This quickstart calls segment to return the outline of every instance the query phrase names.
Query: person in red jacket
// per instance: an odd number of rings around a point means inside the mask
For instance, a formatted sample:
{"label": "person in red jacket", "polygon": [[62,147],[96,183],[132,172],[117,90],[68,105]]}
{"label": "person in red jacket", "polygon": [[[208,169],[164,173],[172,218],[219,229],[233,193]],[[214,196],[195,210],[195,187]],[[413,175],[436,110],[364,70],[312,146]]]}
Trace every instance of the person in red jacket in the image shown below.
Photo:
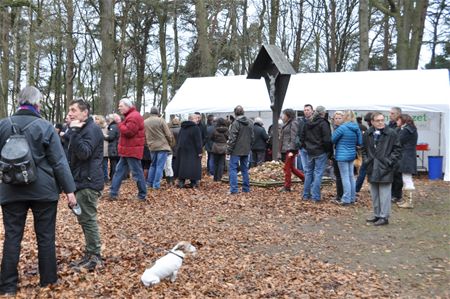
{"label": "person in red jacket", "polygon": [[130,170],[134,179],[137,183],[138,191],[138,199],[144,201],[146,200],[147,189],[143,171],[141,164],[141,160],[143,156],[143,151],[145,139],[144,120],[140,113],[135,109],[134,105],[130,99],[125,98],[120,101],[118,108],[120,112],[126,118],[122,121],[120,117],[116,116],[115,121],[118,126],[120,134],[118,148],[120,159],[116,167],[116,171],[112,180],[110,191],[110,200],[117,200],[119,190],[123,179]]}

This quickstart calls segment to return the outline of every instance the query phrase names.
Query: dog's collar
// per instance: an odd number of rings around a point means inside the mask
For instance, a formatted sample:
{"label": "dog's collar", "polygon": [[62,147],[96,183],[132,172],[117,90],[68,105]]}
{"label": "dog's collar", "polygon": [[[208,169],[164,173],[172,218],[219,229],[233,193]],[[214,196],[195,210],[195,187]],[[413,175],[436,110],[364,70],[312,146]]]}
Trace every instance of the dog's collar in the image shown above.
{"label": "dog's collar", "polygon": [[184,260],[184,257],[172,251],[170,251],[168,252],[178,257],[183,260]]}

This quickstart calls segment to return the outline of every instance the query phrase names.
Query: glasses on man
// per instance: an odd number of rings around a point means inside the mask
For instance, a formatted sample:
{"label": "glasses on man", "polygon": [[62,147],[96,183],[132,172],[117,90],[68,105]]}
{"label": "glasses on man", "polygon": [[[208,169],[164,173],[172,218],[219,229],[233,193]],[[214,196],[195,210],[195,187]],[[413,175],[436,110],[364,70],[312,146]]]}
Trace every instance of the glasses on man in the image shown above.
{"label": "glasses on man", "polygon": [[377,122],[384,122],[384,118],[382,119],[375,119],[372,121]]}

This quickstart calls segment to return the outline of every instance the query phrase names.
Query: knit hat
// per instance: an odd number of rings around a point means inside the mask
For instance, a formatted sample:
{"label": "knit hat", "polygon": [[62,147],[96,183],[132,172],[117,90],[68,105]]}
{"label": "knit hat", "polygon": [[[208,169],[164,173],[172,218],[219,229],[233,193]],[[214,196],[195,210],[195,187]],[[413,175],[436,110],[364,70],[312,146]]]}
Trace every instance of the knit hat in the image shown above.
{"label": "knit hat", "polygon": [[326,113],[326,110],[324,106],[317,106],[315,111],[320,114],[325,113]]}

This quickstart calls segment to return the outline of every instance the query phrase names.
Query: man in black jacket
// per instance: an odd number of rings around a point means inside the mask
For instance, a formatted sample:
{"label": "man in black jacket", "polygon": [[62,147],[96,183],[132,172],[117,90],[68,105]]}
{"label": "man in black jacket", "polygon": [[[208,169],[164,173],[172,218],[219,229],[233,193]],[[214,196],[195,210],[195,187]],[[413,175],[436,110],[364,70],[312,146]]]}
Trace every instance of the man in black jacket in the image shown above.
{"label": "man in black jacket", "polygon": [[311,120],[306,123],[301,133],[300,140],[301,148],[304,148],[307,152],[307,160],[305,165],[303,165],[305,174],[304,188],[303,195],[303,200],[312,200],[317,203],[321,198],[321,180],[326,167],[329,156],[332,154],[331,131],[331,125],[325,117],[326,111],[323,106],[317,106]]}
{"label": "man in black jacket", "polygon": [[82,100],[75,100],[70,103],[69,110],[70,126],[69,157],[69,162],[76,185],[76,196],[82,212],[78,217],[78,221],[82,227],[86,243],[85,254],[81,260],[71,263],[72,266],[78,269],[83,268],[90,270],[102,265],[102,261],[100,252],[101,244],[97,220],[97,201],[100,196],[104,186],[103,172],[102,168],[103,154],[103,134],[101,128],[95,124],[90,114],[90,105],[86,102]]}
{"label": "man in black jacket", "polygon": [[363,146],[362,151],[363,157],[363,161],[367,166],[367,175],[370,186],[370,192],[372,199],[374,216],[366,221],[374,224],[376,226],[383,225],[387,225],[391,210],[391,186],[393,179],[396,165],[401,157],[401,145],[399,139],[395,130],[386,126],[384,122],[385,120],[383,114],[375,111],[372,115],[372,127],[367,130],[363,137]]}
{"label": "man in black jacket", "polygon": [[[27,139],[36,167],[37,180],[27,185],[17,185],[0,183],[0,203],[2,208],[3,220],[5,234],[0,276],[0,295],[15,295],[17,289],[18,275],[17,267],[20,255],[20,247],[29,208],[32,212],[38,247],[38,253],[40,280],[40,286],[44,287],[57,282],[57,267],[55,245],[55,231],[57,208],[61,190],[66,193],[69,206],[77,205],[74,193],[75,185],[59,137],[51,124],[41,118],[39,108],[42,95],[39,90],[32,86],[27,86],[18,94],[17,101],[19,106],[18,110],[10,119],[22,129],[29,124],[30,125],[23,133]],[[12,132],[11,122],[7,118],[0,121],[0,150],[2,149]]]}

